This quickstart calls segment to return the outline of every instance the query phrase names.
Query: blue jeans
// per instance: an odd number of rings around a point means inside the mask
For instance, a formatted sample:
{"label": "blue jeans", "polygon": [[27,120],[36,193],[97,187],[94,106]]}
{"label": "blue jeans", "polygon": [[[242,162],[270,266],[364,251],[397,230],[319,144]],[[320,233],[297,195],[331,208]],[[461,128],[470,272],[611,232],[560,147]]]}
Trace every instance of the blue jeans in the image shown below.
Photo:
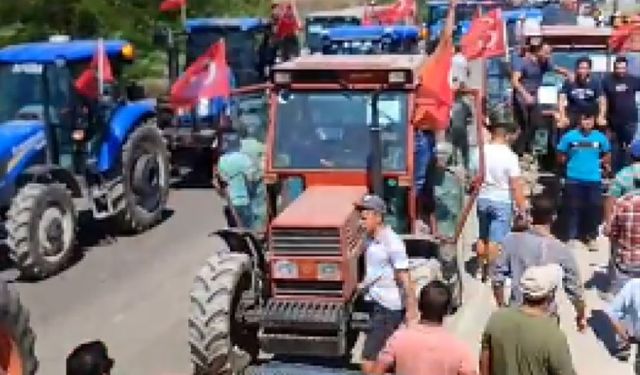
{"label": "blue jeans", "polygon": [[245,228],[250,229],[253,229],[254,220],[252,207],[249,205],[243,205],[241,206],[237,205],[233,207],[242,223],[237,226]]}
{"label": "blue jeans", "polygon": [[612,147],[613,170],[617,173],[620,170],[631,163],[630,155],[628,152],[628,147],[637,137],[637,133],[638,127],[636,123],[631,123],[620,125],[612,124],[614,136],[611,143]]}
{"label": "blue jeans", "polygon": [[420,131],[416,131],[414,141],[414,179],[417,191],[421,193],[426,181],[427,169],[433,154],[434,141],[433,134]]}
{"label": "blue jeans", "polygon": [[567,180],[565,186],[565,201],[567,205],[567,215],[568,239],[583,240],[589,240],[597,238],[598,231],[598,227],[601,221],[602,211],[602,196],[603,192],[601,182],[592,182],[571,180]]}
{"label": "blue jeans", "polygon": [[511,231],[512,209],[512,205],[511,203],[495,201],[483,198],[477,200],[477,212],[479,224],[479,236],[481,240],[483,240],[495,243],[501,243],[507,234]]}

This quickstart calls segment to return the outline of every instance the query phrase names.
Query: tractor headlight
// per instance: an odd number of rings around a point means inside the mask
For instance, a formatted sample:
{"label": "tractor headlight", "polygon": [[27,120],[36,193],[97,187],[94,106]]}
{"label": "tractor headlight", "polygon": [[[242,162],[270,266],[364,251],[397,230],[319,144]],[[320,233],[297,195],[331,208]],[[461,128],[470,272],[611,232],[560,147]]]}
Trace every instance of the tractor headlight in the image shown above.
{"label": "tractor headlight", "polygon": [[207,98],[200,98],[198,102],[197,109],[197,113],[198,117],[202,118],[203,117],[207,117],[210,113],[210,100]]}
{"label": "tractor headlight", "polygon": [[135,55],[135,51],[133,45],[131,44],[127,44],[122,48],[121,53],[123,59],[128,60],[130,61],[134,59]]}
{"label": "tractor headlight", "polygon": [[279,260],[274,262],[273,267],[274,278],[297,278],[299,274],[299,270],[297,264],[293,262],[286,260]]}
{"label": "tractor headlight", "polygon": [[291,83],[291,74],[288,72],[275,72],[274,75],[274,80],[276,84],[287,84]]}
{"label": "tractor headlight", "polygon": [[405,83],[406,81],[406,76],[404,71],[393,71],[388,73],[388,79],[389,83]]}
{"label": "tractor headlight", "polygon": [[334,281],[336,280],[340,280],[342,275],[341,274],[340,265],[337,263],[317,263],[317,278],[320,280],[330,280]]}

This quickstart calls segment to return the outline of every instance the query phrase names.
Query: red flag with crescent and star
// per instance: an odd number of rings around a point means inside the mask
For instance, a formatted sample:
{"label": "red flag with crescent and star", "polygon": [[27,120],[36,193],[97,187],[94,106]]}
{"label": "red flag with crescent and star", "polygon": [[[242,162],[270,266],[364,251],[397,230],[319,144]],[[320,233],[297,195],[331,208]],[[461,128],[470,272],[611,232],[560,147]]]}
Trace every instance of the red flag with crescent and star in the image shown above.
{"label": "red flag with crescent and star", "polygon": [[182,76],[175,82],[171,89],[170,98],[171,104],[174,109],[181,108],[192,108],[197,104],[199,99],[212,99],[219,98],[228,99],[231,91],[230,72],[226,59],[226,49],[224,41],[220,40],[212,45],[205,53],[192,63]]}
{"label": "red flag with crescent and star", "polygon": [[472,22],[469,32],[461,38],[461,49],[463,54],[468,60],[472,60],[480,58],[489,58],[502,56],[506,55],[505,30],[501,9],[497,8],[481,16],[475,18]]}

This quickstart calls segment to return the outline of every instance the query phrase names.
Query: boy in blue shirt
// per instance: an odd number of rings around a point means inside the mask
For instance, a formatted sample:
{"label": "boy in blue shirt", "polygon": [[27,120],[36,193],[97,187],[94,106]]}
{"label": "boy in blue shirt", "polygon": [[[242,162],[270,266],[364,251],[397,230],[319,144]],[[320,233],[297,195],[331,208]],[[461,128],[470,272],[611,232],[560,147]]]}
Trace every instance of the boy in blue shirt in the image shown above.
{"label": "boy in blue shirt", "polygon": [[610,144],[606,136],[601,132],[594,129],[597,112],[597,107],[591,106],[582,110],[578,117],[579,123],[578,128],[568,131],[561,139],[557,147],[560,163],[566,166],[565,200],[568,206],[567,212],[568,236],[569,240],[581,240],[586,243],[590,251],[597,251],[596,241],[602,208],[602,170],[610,171]]}

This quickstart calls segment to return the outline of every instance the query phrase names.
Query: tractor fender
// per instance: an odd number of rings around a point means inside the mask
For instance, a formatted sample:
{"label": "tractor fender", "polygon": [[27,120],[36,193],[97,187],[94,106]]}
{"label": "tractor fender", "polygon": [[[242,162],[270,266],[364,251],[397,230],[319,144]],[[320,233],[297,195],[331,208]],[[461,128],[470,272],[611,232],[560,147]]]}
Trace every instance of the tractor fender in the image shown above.
{"label": "tractor fender", "polygon": [[226,244],[232,252],[246,253],[251,258],[254,268],[256,268],[262,272],[265,272],[267,263],[264,254],[262,242],[258,239],[252,231],[240,228],[226,228],[215,231],[211,235],[220,237]]}
{"label": "tractor fender", "polygon": [[122,147],[127,137],[135,127],[141,124],[147,119],[156,115],[156,100],[149,99],[135,102],[130,102],[118,108],[112,116],[109,122],[108,127],[104,141],[100,149],[98,159],[98,171],[105,172],[113,168],[113,167],[118,160],[122,151]]}
{"label": "tractor fender", "polygon": [[[46,140],[43,132],[39,132],[33,137],[23,143],[26,147],[19,146],[14,153],[0,164],[0,168],[5,168],[4,173],[0,174],[0,207],[4,207],[11,199],[15,193],[16,189],[20,187],[20,180],[29,167],[36,164],[44,163],[46,159]],[[30,139],[35,139],[37,143],[30,142]]]}
{"label": "tractor fender", "polygon": [[65,185],[67,189],[71,192],[73,198],[78,198],[83,196],[83,190],[79,182],[71,171],[56,165],[48,164],[38,164],[27,168],[19,177],[16,182],[16,187],[17,189],[29,183],[44,183],[42,184],[59,183]]}

